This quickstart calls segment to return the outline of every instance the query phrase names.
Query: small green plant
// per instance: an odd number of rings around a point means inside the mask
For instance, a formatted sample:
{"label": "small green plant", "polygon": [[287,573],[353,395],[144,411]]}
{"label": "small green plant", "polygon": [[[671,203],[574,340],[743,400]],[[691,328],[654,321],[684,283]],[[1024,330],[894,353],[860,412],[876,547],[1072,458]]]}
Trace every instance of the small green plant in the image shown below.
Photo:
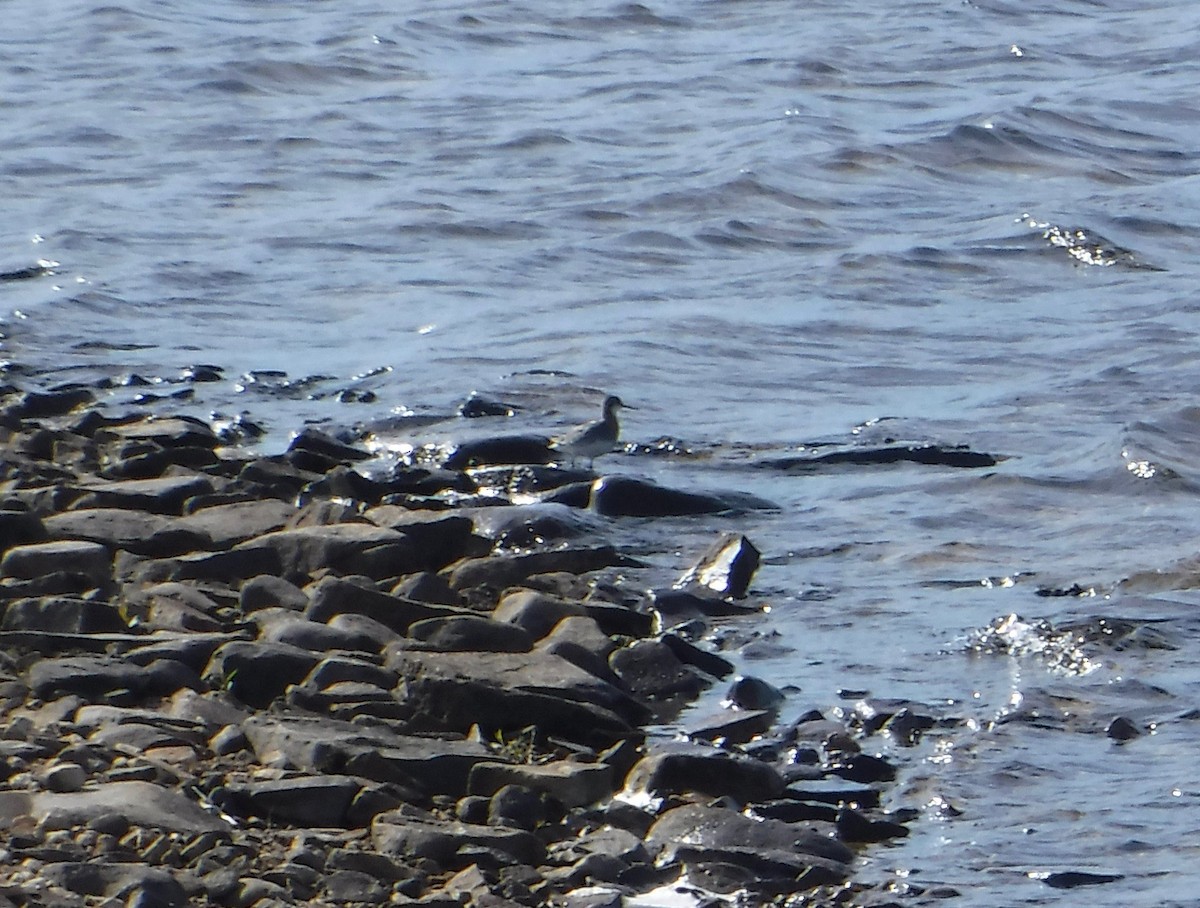
{"label": "small green plant", "polygon": [[535,754],[537,733],[536,726],[529,726],[513,734],[500,729],[495,732],[492,747],[497,753],[516,763],[529,764],[533,763]]}

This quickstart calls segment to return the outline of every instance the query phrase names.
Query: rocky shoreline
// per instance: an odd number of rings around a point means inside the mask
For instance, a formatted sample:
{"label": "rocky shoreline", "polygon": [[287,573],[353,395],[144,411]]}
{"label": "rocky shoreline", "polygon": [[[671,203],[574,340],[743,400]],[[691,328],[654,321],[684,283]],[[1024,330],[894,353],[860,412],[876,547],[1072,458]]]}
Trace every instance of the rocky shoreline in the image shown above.
{"label": "rocky shoreline", "polygon": [[[0,519],[0,822],[0,906],[292,905],[601,906],[677,904],[850,904],[861,894],[852,869],[862,846],[905,835],[904,816],[884,815],[878,805],[896,769],[861,749],[863,737],[884,728],[912,736],[926,719],[903,710],[837,719],[814,712],[783,716],[778,690],[748,678],[729,690],[739,708],[689,729],[689,740],[667,741],[646,732],[716,683],[728,683],[734,666],[703,640],[713,622],[756,620],[737,598],[753,574],[756,552],[740,537],[721,538],[681,588],[648,593],[613,579],[632,557],[591,537],[578,507],[602,514],[704,513],[705,496],[583,475],[551,466],[522,438],[523,465],[505,464],[506,443],[463,448],[438,465],[408,465],[374,477],[356,470],[371,452],[309,430],[281,456],[249,457],[224,448],[213,427],[191,418],[107,414],[84,388],[31,392],[9,388],[0,404],[4,449]],[[520,484],[541,501],[517,505],[494,490]],[[707,496],[709,511],[730,504]]]}

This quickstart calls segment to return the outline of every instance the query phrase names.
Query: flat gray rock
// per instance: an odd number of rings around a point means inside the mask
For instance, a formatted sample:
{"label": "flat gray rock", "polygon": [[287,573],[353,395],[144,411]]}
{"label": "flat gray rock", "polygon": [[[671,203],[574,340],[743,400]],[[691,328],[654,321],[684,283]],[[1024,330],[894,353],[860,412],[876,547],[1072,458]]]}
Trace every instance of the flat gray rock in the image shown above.
{"label": "flat gray rock", "polygon": [[227,824],[178,791],[143,781],[107,782],[93,789],[69,793],[10,791],[0,793],[0,818],[6,826],[20,816],[28,816],[50,828],[63,829],[85,825],[96,817],[108,814],[119,814],[135,825],[194,834],[208,831],[227,832],[230,828]]}
{"label": "flat gray rock", "polygon": [[298,508],[291,503],[276,499],[267,498],[259,500],[236,502],[211,506],[194,512],[175,521],[175,526],[208,538],[213,548],[226,549],[252,538],[281,529],[298,513]]}
{"label": "flat gray rock", "polygon": [[447,793],[460,794],[465,790],[470,769],[477,763],[497,759],[492,752],[477,742],[446,737],[433,740],[321,717],[290,717],[286,719],[256,716],[245,721],[242,727],[259,762],[264,765],[314,772],[335,764],[350,774],[375,781],[415,785],[432,794]]}
{"label": "flat gray rock", "polygon": [[48,517],[44,521],[48,533],[55,538],[87,541],[152,557],[166,557],[211,547],[213,543],[207,533],[181,525],[182,521],[176,518],[121,508],[89,508],[62,512]]}

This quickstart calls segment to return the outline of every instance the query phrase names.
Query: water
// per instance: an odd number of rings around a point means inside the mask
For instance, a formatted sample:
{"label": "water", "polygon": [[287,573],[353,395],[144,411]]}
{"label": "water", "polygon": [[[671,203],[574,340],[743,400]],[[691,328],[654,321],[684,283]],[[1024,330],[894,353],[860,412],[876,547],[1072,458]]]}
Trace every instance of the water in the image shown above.
{"label": "water", "polygon": [[[681,487],[742,488],[781,506],[735,520],[621,522],[610,533],[647,554],[657,581],[681,570],[719,529],[743,530],[766,554],[754,598],[772,609],[742,669],[797,688],[793,707],[852,708],[846,689],[911,700],[947,722],[912,748],[877,739],[905,767],[891,804],[922,809],[908,841],[867,853],[863,876],[917,887],[955,886],[959,905],[1073,904],[1079,891],[1054,889],[1030,874],[1077,869],[1124,877],[1083,891],[1093,905],[1176,904],[1194,887],[1194,708],[1199,697],[1195,496],[1200,478],[1200,366],[1196,360],[1200,117],[1195,4],[1176,2],[924,2],[896,5],[755,2],[380,4],[236,4],[8,4],[0,51],[5,121],[0,271],[56,262],[39,277],[0,282],[5,354],[14,381],[104,383],[116,409],[145,394],[152,410],[248,418],[266,427],[263,448],[278,449],[306,421],[352,426],[404,408],[422,415],[448,413],[476,387],[522,406],[508,428],[552,430],[596,414],[604,391],[640,406],[623,420],[630,441],[676,438],[694,457],[609,457],[606,467]],[[885,440],[966,445],[1007,458],[987,471],[899,465],[791,474],[755,466],[811,443]],[[1115,645],[1088,638],[1072,661],[1050,629],[971,655],[978,632],[1012,613],[1059,628],[1095,629],[1099,615],[1153,623]],[[1118,714],[1153,732],[1118,746],[1103,731]],[[1077,585],[1091,596],[1036,596]],[[202,383],[191,367],[219,367]]]}

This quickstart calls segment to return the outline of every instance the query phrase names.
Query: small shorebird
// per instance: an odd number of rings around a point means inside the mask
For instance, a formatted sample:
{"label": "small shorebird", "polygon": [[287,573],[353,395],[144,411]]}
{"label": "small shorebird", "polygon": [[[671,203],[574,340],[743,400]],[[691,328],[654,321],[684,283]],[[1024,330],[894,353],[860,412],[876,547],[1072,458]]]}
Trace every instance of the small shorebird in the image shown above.
{"label": "small shorebird", "polygon": [[571,457],[573,467],[577,458],[587,458],[589,470],[594,458],[611,452],[618,441],[620,429],[617,417],[617,409],[637,409],[623,403],[619,397],[610,395],[603,401],[603,418],[582,424],[554,441],[553,448]]}

